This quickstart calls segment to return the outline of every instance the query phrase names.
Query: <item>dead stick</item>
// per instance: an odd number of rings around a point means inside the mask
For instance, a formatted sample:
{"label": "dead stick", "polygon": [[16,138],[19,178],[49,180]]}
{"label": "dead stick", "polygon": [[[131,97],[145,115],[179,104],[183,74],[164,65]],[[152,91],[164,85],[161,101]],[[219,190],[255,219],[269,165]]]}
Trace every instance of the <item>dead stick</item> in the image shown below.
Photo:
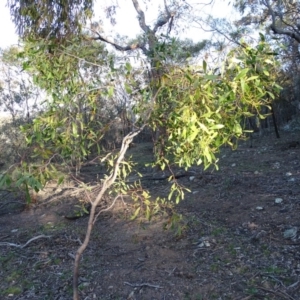
{"label": "dead stick", "polygon": [[125,282],[123,283],[132,287],[143,287],[145,286],[153,288],[158,288],[162,289],[163,287],[160,286],[147,283],[136,284],[132,284],[128,282]]}
{"label": "dead stick", "polygon": [[285,299],[294,300],[296,299],[286,293],[281,291],[276,291],[265,288],[263,287],[257,286],[255,287],[266,292],[269,292],[274,294],[278,296],[284,297]]}
{"label": "dead stick", "polygon": [[40,235],[35,237],[34,237],[27,241],[25,244],[21,245],[16,244],[7,242],[2,242],[1,241],[0,246],[9,246],[16,247],[22,249],[26,247],[32,242],[38,239],[43,238],[49,238],[52,236]]}

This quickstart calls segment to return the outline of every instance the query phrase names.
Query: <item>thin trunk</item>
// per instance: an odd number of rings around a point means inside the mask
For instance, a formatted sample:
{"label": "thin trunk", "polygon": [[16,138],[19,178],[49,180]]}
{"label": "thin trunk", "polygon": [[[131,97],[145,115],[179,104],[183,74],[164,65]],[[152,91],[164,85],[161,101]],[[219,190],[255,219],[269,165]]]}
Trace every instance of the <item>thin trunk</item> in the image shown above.
{"label": "thin trunk", "polygon": [[[106,178],[101,189],[94,202],[92,202],[91,208],[88,225],[84,241],[82,245],[78,249],[76,253],[74,266],[73,277],[73,300],[79,300],[78,284],[79,272],[79,267],[80,259],[83,253],[88,245],[93,227],[100,213],[95,216],[96,208],[102,199],[102,198],[105,193],[114,183],[117,177],[121,162],[122,162],[131,142],[132,142],[133,138],[137,135],[144,129],[145,125],[139,129],[133,132],[131,132],[125,136],[122,142],[122,146],[117,159],[113,170],[110,176]],[[114,201],[112,205],[107,209],[101,211],[105,211],[113,207]]]}
{"label": "thin trunk", "polygon": [[275,105],[271,104],[272,120],[273,118],[274,127],[277,139],[278,138],[280,138],[279,132],[276,119],[274,110],[274,106]]}

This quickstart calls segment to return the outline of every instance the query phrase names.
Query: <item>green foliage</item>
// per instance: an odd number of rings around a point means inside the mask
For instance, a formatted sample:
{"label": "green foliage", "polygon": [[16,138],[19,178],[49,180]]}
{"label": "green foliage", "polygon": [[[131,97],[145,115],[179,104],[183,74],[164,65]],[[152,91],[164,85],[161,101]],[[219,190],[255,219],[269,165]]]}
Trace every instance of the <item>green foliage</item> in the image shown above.
{"label": "green foliage", "polygon": [[[164,201],[157,197],[156,201],[151,201],[151,196],[149,192],[143,188],[140,181],[136,181],[131,184],[126,184],[126,179],[133,169],[135,164],[130,158],[126,161],[123,161],[118,172],[117,178],[113,186],[113,188],[110,192],[111,196],[117,197],[120,196],[130,196],[133,201],[134,212],[130,219],[133,220],[142,215],[148,220],[149,220],[161,210],[161,206],[160,204]],[[108,173],[112,172],[114,166],[115,156],[110,156],[107,162],[108,166]],[[141,173],[137,175],[142,176]]]}
{"label": "green foliage", "polygon": [[[13,121],[13,125],[26,119],[28,121],[31,115],[33,115],[36,108],[34,104],[34,100],[39,94],[39,89],[32,83],[32,79],[23,72],[22,71],[22,60],[19,56],[20,48],[16,46],[13,46],[4,50],[0,50],[0,71],[1,75],[0,84],[0,104],[1,110],[8,112]],[[29,109],[29,102],[31,106]]]}
{"label": "green foliage", "polygon": [[15,24],[17,25],[19,34],[23,36],[50,38],[63,41],[63,37],[77,36],[76,35],[81,32],[82,26],[86,20],[92,16],[93,0],[61,0],[57,1],[39,0],[25,0],[21,1],[17,0],[7,0]]}
{"label": "green foliage", "polygon": [[48,160],[48,163],[44,162],[40,164],[28,164],[24,162],[19,165],[17,165],[0,175],[0,188],[14,188],[25,192],[26,201],[28,204],[32,202],[31,195],[32,192],[38,192],[43,189],[43,188],[49,180],[56,179],[59,185],[63,180],[63,176]]}
{"label": "green foliage", "polygon": [[172,212],[169,216],[168,220],[164,224],[164,229],[167,230],[172,230],[177,238],[181,238],[183,236],[187,229],[187,225],[182,215],[172,211]]}
{"label": "green foliage", "polygon": [[[243,138],[242,119],[255,113],[260,115],[261,107],[268,106],[279,90],[273,77],[276,64],[269,48],[261,35],[262,41],[253,49],[245,43],[229,52],[222,66],[216,71],[211,71],[205,61],[200,68],[188,66],[184,68],[170,67],[155,83],[151,97],[150,86],[140,92],[141,105],[137,107],[137,113],[141,112],[142,122],[149,122],[153,129],[164,129],[157,142],[164,151],[157,154],[156,163],[161,169],[170,168],[173,163],[186,169],[195,164],[203,164],[205,169],[212,165],[217,166],[217,153],[222,145],[228,144],[233,146],[232,138]],[[56,169],[48,169],[53,158],[57,157],[63,165],[75,165],[78,171],[82,162],[108,129],[110,120],[99,117],[103,108],[99,99],[112,99],[115,94],[115,87],[98,71],[104,69],[109,78],[111,72],[117,72],[112,58],[106,57],[107,53],[95,43],[76,38],[63,45],[56,45],[44,40],[27,42],[23,52],[18,56],[24,60],[23,68],[33,76],[36,84],[46,91],[48,99],[45,103],[44,110],[32,123],[22,127],[28,145],[32,150],[33,156],[42,160],[41,165],[45,164],[48,168],[21,166],[20,171],[23,175],[17,179],[17,185],[38,190],[51,178],[50,172],[56,173]],[[130,193],[136,205],[134,217],[143,211],[148,220],[165,203],[160,198],[155,201],[150,200],[150,195],[137,183],[130,187],[125,184],[125,179],[132,170],[132,163],[123,162],[113,190],[121,195]],[[177,203],[184,198],[184,188],[179,185],[174,176],[169,176],[172,183],[168,200],[175,199]],[[134,79],[134,69],[128,62],[124,66],[125,90],[131,94]],[[161,54],[159,61],[163,62],[167,45],[161,44],[155,55]],[[113,169],[115,159],[112,155],[106,163]],[[147,115],[145,111],[151,112],[150,121]],[[12,175],[9,180],[16,180]],[[6,177],[1,182],[8,182]]]}
{"label": "green foliage", "polygon": [[[45,91],[46,100],[42,103],[40,112],[33,121],[21,126],[21,131],[25,137],[28,149],[30,149],[31,157],[25,156],[21,159],[29,163],[16,164],[3,174],[0,186],[8,186],[25,189],[28,201],[30,201],[30,189],[37,191],[43,188],[47,181],[53,178],[57,179],[59,185],[63,180],[63,176],[59,175],[55,167],[55,163],[66,167],[75,166],[77,173],[80,169],[81,165],[91,151],[100,150],[98,143],[109,128],[110,117],[106,101],[112,98],[115,92],[110,72],[113,59],[95,42],[82,40],[78,38],[64,44],[54,45],[52,41],[38,40],[27,41],[23,51],[16,53],[18,58],[23,64],[23,70],[33,77],[35,84]],[[130,73],[130,64],[126,65],[127,73]]]}
{"label": "green foliage", "polygon": [[156,44],[151,54],[150,55],[163,62],[168,63],[174,64],[174,62],[181,63],[185,63],[186,59],[198,56],[201,51],[207,48],[209,41],[205,40],[196,43],[189,39],[181,40],[177,38],[171,38],[167,36],[161,35]]}
{"label": "green foliage", "polygon": [[[233,137],[239,139],[245,136],[241,125],[243,118],[258,114],[263,118],[260,112],[262,106],[268,106],[281,89],[275,82],[274,76],[276,67],[276,63],[268,46],[265,42],[261,41],[255,49],[245,44],[241,47],[233,49],[227,56],[226,60],[216,74],[208,70],[206,61],[200,70],[189,67],[182,69],[176,68],[172,69],[161,78],[161,85],[155,103],[151,118],[151,125],[153,129],[163,129],[158,142],[163,146],[164,152],[157,153],[157,163],[163,169],[172,162],[181,167],[188,168],[195,164],[199,165],[203,163],[205,169],[212,165],[217,166],[218,160],[216,156],[221,146],[227,144],[234,146],[232,142]],[[177,191],[180,197],[176,201],[183,196],[182,190],[175,182],[172,186],[173,191]]]}
{"label": "green foliage", "polygon": [[113,91],[108,84],[107,89],[96,88],[97,84],[101,84],[96,77],[91,77],[89,81],[84,78],[82,73],[89,74],[90,70],[88,64],[81,60],[81,55],[86,59],[91,58],[94,64],[99,64],[99,69],[103,63],[101,55],[96,55],[101,49],[95,47],[95,45],[85,43],[80,40],[74,40],[66,47],[59,46],[51,50],[56,53],[49,53],[49,49],[54,45],[45,43],[28,42],[22,54],[26,59],[23,65],[24,69],[32,73],[36,84],[46,91],[49,99],[45,103],[45,111],[34,119],[33,123],[21,128],[25,135],[28,145],[33,147],[33,152],[36,157],[41,157],[46,160],[58,153],[66,163],[70,163],[75,166],[79,171],[82,160],[89,154],[92,147],[95,147],[107,129],[98,117],[102,108],[99,104],[99,97],[112,96]]}
{"label": "green foliage", "polygon": [[161,136],[160,143],[164,143],[165,155],[158,157],[157,163],[164,169],[171,159],[181,167],[188,168],[194,164],[199,164],[203,163],[205,168],[217,162],[216,154],[222,145],[227,144],[232,145],[231,139],[243,137],[242,119],[256,113],[260,114],[261,107],[269,105],[271,101],[279,91],[279,86],[275,83],[270,71],[274,68],[274,62],[268,51],[267,45],[262,41],[255,49],[248,46],[234,49],[228,55],[226,60],[217,75],[210,72],[204,62],[202,70],[196,70],[189,67],[185,69],[175,69],[164,75],[161,81],[161,88],[157,97],[156,106],[152,113],[151,124],[153,128],[164,127],[166,131],[165,135]]}

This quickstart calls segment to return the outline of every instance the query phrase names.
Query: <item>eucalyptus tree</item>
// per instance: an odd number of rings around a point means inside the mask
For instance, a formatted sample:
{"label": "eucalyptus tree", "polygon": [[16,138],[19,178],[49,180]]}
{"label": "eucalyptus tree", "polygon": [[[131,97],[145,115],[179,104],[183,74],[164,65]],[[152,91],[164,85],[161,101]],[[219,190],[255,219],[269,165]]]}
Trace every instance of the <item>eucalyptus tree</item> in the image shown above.
{"label": "eucalyptus tree", "polygon": [[235,7],[240,11],[243,16],[239,21],[238,24],[245,25],[250,25],[252,24],[258,26],[264,25],[266,29],[276,35],[288,36],[289,37],[300,43],[300,5],[299,1],[289,0],[257,0],[253,1],[243,0],[236,0],[234,3]]}
{"label": "eucalyptus tree", "polygon": [[[300,79],[299,75],[300,53],[299,49],[300,39],[300,2],[292,0],[266,0],[260,1],[236,0],[234,4],[237,10],[241,13],[241,17],[236,24],[241,27],[251,27],[262,30],[264,29],[267,36],[271,39],[273,39],[272,43],[276,45],[277,43],[277,52],[282,63],[282,69],[285,74],[284,78],[286,79],[284,83],[285,89],[290,91],[290,97],[289,102],[294,103],[296,107],[300,107]],[[283,93],[282,99],[286,98]],[[284,105],[287,106],[286,101]]]}
{"label": "eucalyptus tree", "polygon": [[[45,158],[44,169],[50,165],[54,155],[58,153],[64,158],[76,154],[78,158],[85,154],[86,150],[101,139],[104,131],[111,125],[110,120],[104,124],[95,117],[101,115],[100,98],[104,102],[117,97],[114,82],[122,84],[128,96],[135,100],[135,112],[137,119],[132,131],[124,137],[119,153],[100,153],[100,160],[109,162],[107,176],[102,179],[100,192],[95,199],[90,199],[91,209],[85,240],[76,253],[73,285],[74,299],[79,299],[78,280],[80,258],[89,241],[92,229],[100,212],[96,214],[96,208],[105,193],[113,188],[117,192],[112,204],[127,190],[125,179],[133,165],[124,162],[124,156],[133,138],[139,134],[147,125],[158,131],[156,163],[163,169],[169,168],[172,184],[169,197],[177,202],[184,197],[184,190],[176,180],[176,174],[172,173],[171,165],[175,164],[186,169],[195,164],[203,164],[205,168],[217,163],[216,154],[222,145],[231,143],[232,138],[243,138],[243,129],[240,124],[243,117],[252,115],[254,111],[260,113],[261,106],[268,106],[280,89],[271,75],[276,72],[276,61],[269,55],[270,49],[263,39],[253,47],[245,43],[233,47],[218,68],[218,72],[204,60],[199,64],[190,65],[182,61],[184,47],[193,54],[206,47],[206,42],[194,45],[190,42],[177,43],[175,38],[170,36],[173,30],[181,30],[180,17],[188,10],[193,10],[185,1],[163,1],[157,17],[151,26],[146,21],[146,14],[140,3],[146,7],[147,1],[131,0],[132,4],[136,12],[141,33],[136,40],[125,43],[123,38],[118,41],[107,37],[97,24],[90,22],[94,9],[92,0],[34,0],[9,0],[13,18],[20,34],[25,41],[24,55],[27,59],[23,65],[24,69],[32,72],[36,83],[47,92],[49,99],[48,109],[41,117],[34,120],[33,125],[23,129],[29,144],[34,144],[37,155]],[[31,169],[17,181],[22,182],[30,178],[25,187],[42,188],[35,183],[47,180],[30,173]],[[129,55],[122,61],[115,60],[124,53],[143,55],[145,63],[141,60],[138,66],[131,62]],[[145,201],[136,210],[135,215],[145,206],[146,216],[150,216],[153,205],[145,193],[141,196]],[[112,1],[107,11],[113,21],[115,5]],[[88,104],[90,118],[88,122],[84,122],[83,113]],[[112,45],[117,51],[111,54],[104,45]],[[0,184],[12,179],[7,174],[2,176]],[[182,49],[174,54],[176,48]]]}
{"label": "eucalyptus tree", "polygon": [[22,71],[22,59],[18,55],[22,50],[16,46],[0,51],[0,96],[0,108],[3,112],[7,112],[14,122],[18,118],[30,120],[31,116],[36,112],[37,106],[37,101],[40,94],[38,87],[33,84],[30,76]]}
{"label": "eucalyptus tree", "polygon": [[43,97],[43,94],[36,84],[34,84],[31,76],[22,70],[22,58],[18,56],[22,49],[15,46],[1,50],[0,51],[0,100],[1,122],[1,130],[0,143],[1,147],[0,156],[1,161],[5,161],[6,166],[23,158],[27,151],[24,137],[20,131],[20,125],[22,125],[30,123],[38,111],[38,101]]}
{"label": "eucalyptus tree", "polygon": [[[206,47],[207,41],[194,43],[190,40],[185,40],[181,41],[171,36],[174,31],[179,31],[180,18],[186,11],[190,11],[191,7],[186,4],[185,1],[171,1],[167,4],[166,0],[164,0],[155,18],[155,21],[150,24],[146,22],[146,12],[142,5],[146,7],[147,1],[132,0],[131,2],[136,12],[138,24],[140,32],[135,40],[126,42],[113,40],[105,36],[104,32],[100,31],[95,28],[92,33],[94,39],[112,45],[117,51],[128,52],[141,52],[145,57],[149,64],[149,71],[145,80],[149,84],[150,82],[153,95],[157,92],[160,85],[161,77],[167,72],[170,65],[180,65],[180,61],[186,64],[186,59],[191,57]],[[155,132],[155,139],[154,152],[158,157],[163,156],[164,150],[164,142],[166,139],[166,129],[163,123],[152,118],[151,126]],[[112,19],[117,8],[117,5],[113,5],[107,8],[108,14]],[[163,106],[165,104],[161,103],[159,105]]]}

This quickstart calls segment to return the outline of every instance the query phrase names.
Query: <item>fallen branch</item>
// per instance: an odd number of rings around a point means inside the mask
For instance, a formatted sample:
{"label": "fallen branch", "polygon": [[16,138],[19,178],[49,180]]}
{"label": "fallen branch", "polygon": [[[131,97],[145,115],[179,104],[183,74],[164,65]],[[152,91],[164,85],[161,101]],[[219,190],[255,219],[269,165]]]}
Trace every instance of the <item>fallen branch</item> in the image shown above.
{"label": "fallen branch", "polygon": [[7,242],[0,242],[0,246],[7,246],[16,247],[22,249],[26,247],[32,242],[38,239],[43,238],[49,238],[52,236],[40,235],[35,237],[34,237],[27,241],[25,244],[21,245],[16,244]]}
{"label": "fallen branch", "polygon": [[132,287],[144,287],[144,286],[153,288],[157,288],[161,289],[164,288],[158,285],[155,285],[147,283],[136,284],[132,284],[128,282],[124,282],[125,285],[128,285]]}

